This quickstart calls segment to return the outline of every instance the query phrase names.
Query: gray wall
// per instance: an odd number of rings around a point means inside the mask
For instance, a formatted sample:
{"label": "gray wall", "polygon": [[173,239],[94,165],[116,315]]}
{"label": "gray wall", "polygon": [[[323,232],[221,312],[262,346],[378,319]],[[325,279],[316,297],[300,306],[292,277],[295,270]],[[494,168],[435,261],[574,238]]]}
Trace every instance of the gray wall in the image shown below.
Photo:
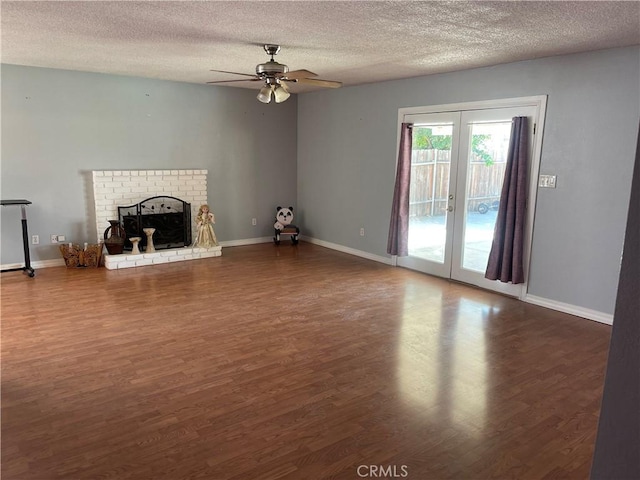
{"label": "gray wall", "polygon": [[[558,175],[558,188],[539,190],[536,211],[529,290],[532,295],[606,313],[613,313],[628,202],[640,105],[640,67],[638,47],[634,47],[541,59],[457,72],[300,95],[298,103],[298,221],[305,235],[385,257],[396,161],[398,108],[547,94],[548,100],[540,173]],[[366,237],[359,237],[359,227],[365,227]]]}
{"label": "gray wall", "polygon": [[604,389],[596,443],[591,474],[591,479],[640,479],[640,411],[638,407],[640,403],[640,298],[640,251],[637,247],[640,243],[640,137],[639,135],[636,157],[620,278]]}
{"label": "gray wall", "polygon": [[[29,234],[40,234],[40,246],[31,246],[32,261],[60,258],[57,247],[50,244],[50,234],[63,234],[73,242],[95,241],[95,227],[88,221],[92,207],[92,192],[86,181],[90,170],[159,169],[208,169],[208,198],[216,217],[216,232],[219,240],[226,241],[272,235],[276,205],[296,205],[296,121],[297,99],[294,94],[286,103],[265,105],[257,101],[253,90],[208,86],[129,77],[4,65],[1,72],[2,94],[1,196],[5,199],[26,198],[34,203],[28,207]],[[19,207],[2,207],[1,264],[22,263]],[[258,218],[258,227],[251,226],[252,217]]]}

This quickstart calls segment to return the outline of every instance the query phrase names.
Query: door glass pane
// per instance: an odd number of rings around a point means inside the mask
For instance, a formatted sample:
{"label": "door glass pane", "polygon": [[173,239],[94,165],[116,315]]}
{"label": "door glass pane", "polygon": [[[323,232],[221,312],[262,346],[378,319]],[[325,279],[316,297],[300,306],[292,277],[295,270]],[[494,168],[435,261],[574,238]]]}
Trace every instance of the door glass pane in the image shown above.
{"label": "door glass pane", "polygon": [[413,131],[411,180],[410,188],[409,233],[409,255],[435,262],[444,263],[445,253],[448,197],[453,124],[432,125],[414,125]]}
{"label": "door glass pane", "polygon": [[504,122],[471,124],[471,148],[468,156],[465,217],[462,259],[462,268],[479,272],[485,272],[491,247],[501,191],[503,182],[511,128],[511,121]]}

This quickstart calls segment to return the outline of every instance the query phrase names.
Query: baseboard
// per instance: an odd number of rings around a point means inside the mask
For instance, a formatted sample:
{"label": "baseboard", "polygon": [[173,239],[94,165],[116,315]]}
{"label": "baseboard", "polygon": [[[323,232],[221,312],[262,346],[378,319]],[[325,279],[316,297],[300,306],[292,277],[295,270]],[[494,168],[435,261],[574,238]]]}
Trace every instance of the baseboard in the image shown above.
{"label": "baseboard", "polygon": [[523,299],[525,302],[541,306],[587,319],[609,325],[613,325],[613,315],[569,304],[527,294]]}
{"label": "baseboard", "polygon": [[341,245],[305,236],[300,236],[300,239],[307,242],[338,251],[360,257],[371,260],[388,265],[392,265],[392,259],[388,257],[385,257],[373,254]]}
{"label": "baseboard", "polygon": [[[65,261],[62,258],[58,259],[53,259],[36,261],[32,261],[30,264],[33,269],[45,268],[52,267],[65,266]],[[14,263],[12,264],[8,264],[0,265],[0,269],[4,270],[7,269],[22,268],[26,265],[23,263]]]}
{"label": "baseboard", "polygon": [[249,245],[273,242],[273,237],[258,237],[256,238],[241,239],[237,240],[223,241],[219,242],[220,246],[225,247],[229,247]]}
{"label": "baseboard", "polygon": [[[222,247],[228,247],[248,245],[263,243],[268,243],[273,241],[273,237],[259,237],[257,238],[253,238],[236,240],[219,242]],[[60,258],[61,259],[53,259],[37,261],[31,261],[31,267],[35,269],[39,269],[43,268],[65,266],[64,259]],[[11,264],[0,265],[1,270],[19,268],[24,267],[24,263],[15,263]]]}

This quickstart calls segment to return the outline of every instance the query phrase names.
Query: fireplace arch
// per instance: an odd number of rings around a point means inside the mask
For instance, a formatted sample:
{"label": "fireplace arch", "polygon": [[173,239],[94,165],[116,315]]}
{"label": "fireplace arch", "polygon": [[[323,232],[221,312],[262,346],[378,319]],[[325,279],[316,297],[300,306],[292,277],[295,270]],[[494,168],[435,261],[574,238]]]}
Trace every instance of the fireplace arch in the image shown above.
{"label": "fireplace arch", "polygon": [[153,196],[133,205],[118,206],[118,214],[121,224],[125,230],[127,239],[124,248],[128,250],[132,250],[132,244],[128,239],[132,237],[142,237],[139,247],[146,247],[146,236],[142,230],[146,228],[154,228],[153,242],[157,250],[190,246],[192,241],[191,218],[191,204],[181,199],[170,196]]}

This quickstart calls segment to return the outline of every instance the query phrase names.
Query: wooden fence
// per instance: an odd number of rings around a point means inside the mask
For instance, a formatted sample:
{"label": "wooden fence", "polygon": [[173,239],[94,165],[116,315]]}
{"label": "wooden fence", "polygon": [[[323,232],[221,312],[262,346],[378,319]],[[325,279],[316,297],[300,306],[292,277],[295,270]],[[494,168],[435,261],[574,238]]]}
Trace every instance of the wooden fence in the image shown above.
{"label": "wooden fence", "polygon": [[[448,195],[450,164],[450,151],[429,149],[430,150],[414,150],[412,156],[410,200],[410,216],[432,216],[445,214],[448,203]],[[503,181],[505,168],[505,162],[497,162],[488,166],[481,160],[472,160],[468,173],[468,200],[467,207],[469,211],[476,211],[479,204],[484,203],[490,205],[499,199]]]}

